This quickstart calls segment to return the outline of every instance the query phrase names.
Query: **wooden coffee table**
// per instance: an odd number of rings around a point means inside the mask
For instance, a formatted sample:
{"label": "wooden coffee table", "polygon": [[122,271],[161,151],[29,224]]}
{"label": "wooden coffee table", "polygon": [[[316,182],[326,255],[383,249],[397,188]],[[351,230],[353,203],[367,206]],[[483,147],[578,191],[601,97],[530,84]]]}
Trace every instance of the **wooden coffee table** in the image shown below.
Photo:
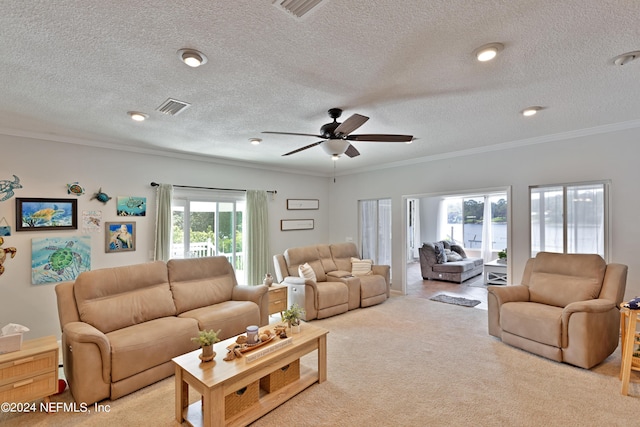
{"label": "wooden coffee table", "polygon": [[[245,356],[228,362],[223,360],[227,353],[226,347],[235,342],[235,337],[218,343],[214,347],[217,354],[213,362],[202,363],[198,357],[200,349],[172,359],[175,364],[175,387],[176,391],[175,408],[176,420],[181,423],[186,420],[191,426],[244,426],[256,420],[313,384],[325,382],[327,375],[326,336],[329,331],[303,322],[300,333],[292,334],[292,343],[249,363]],[[272,393],[268,393],[261,389],[258,402],[227,419],[225,413],[225,397],[286,366],[312,351],[317,351],[318,361],[317,371],[300,365],[300,378]],[[188,395],[190,386],[202,395],[202,400],[189,405]],[[279,338],[275,338],[272,343],[264,345],[261,349],[278,342]]]}

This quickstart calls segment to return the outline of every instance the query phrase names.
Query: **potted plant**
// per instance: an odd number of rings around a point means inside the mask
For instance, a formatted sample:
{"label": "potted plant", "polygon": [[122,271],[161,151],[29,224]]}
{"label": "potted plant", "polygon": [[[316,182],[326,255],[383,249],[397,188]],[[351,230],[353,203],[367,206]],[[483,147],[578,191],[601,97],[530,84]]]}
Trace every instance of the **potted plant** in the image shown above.
{"label": "potted plant", "polygon": [[218,336],[222,330],[215,331],[211,330],[204,330],[200,331],[198,336],[192,338],[192,342],[193,341],[198,343],[202,349],[202,354],[198,355],[200,359],[205,362],[213,360],[216,354],[213,350],[213,344],[214,344],[220,341]]}
{"label": "potted plant", "polygon": [[504,263],[506,263],[507,259],[507,250],[506,248],[501,251],[498,252],[499,262]]}
{"label": "potted plant", "polygon": [[282,314],[282,320],[286,322],[293,333],[293,327],[297,327],[297,331],[299,331],[300,323],[302,318],[305,314],[305,310],[296,303],[293,303],[289,309],[285,310]]}

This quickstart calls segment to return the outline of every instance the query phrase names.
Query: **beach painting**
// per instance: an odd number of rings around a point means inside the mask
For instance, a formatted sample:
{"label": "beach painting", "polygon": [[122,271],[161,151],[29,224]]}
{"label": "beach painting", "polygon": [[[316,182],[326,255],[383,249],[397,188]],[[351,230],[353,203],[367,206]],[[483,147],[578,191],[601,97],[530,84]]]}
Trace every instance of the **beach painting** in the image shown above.
{"label": "beach painting", "polygon": [[72,236],[68,237],[58,237],[36,238],[32,239],[32,284],[36,285],[75,280],[81,272],[90,270],[91,262],[91,243],[90,236]]}
{"label": "beach painting", "polygon": [[147,206],[146,197],[128,197],[119,196],[117,199],[117,216],[146,216],[146,208]]}

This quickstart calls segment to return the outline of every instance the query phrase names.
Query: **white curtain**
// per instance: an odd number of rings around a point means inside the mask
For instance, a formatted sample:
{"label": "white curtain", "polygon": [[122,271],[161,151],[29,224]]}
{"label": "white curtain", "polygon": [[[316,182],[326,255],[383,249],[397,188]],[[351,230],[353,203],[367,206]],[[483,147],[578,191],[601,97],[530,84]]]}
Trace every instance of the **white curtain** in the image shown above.
{"label": "white curtain", "polygon": [[247,190],[246,195],[247,224],[246,241],[246,247],[247,261],[246,265],[247,273],[247,284],[261,284],[266,273],[273,271],[273,266],[269,250],[268,219],[268,200],[266,191],[258,190]]}
{"label": "white curtain", "polygon": [[156,190],[156,228],[155,233],[154,256],[155,260],[167,261],[170,259],[171,251],[172,221],[172,209],[173,187],[171,184],[160,184]]}
{"label": "white curtain", "polygon": [[492,252],[492,226],[491,228],[492,221],[491,202],[489,196],[485,196],[484,199],[483,224],[482,231],[482,257],[485,263],[492,261],[493,257]]}

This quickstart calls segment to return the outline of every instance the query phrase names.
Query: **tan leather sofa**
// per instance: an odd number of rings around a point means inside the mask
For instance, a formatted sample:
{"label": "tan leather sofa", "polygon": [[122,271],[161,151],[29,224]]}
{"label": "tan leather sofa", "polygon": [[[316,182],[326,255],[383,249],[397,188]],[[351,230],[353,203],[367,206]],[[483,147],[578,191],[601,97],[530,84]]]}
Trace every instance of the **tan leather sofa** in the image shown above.
{"label": "tan leather sofa", "polygon": [[563,254],[540,252],[526,263],[521,286],[488,286],[488,328],[490,334],[499,338],[505,343],[559,362],[563,362],[588,369],[600,363],[616,350],[619,339],[619,305],[623,299],[626,286],[627,266],[613,263],[607,265],[598,254]]}
{"label": "tan leather sofa", "polygon": [[216,257],[171,260],[167,263],[159,261],[135,265],[95,270],[81,273],[75,281],[60,284],[55,287],[62,334],[63,366],[70,390],[76,402],[89,404],[108,398],[113,400],[174,374],[172,358],[198,348],[190,339],[205,329],[221,330],[222,339],[243,333],[248,325],[268,325],[268,299],[266,286],[238,286],[233,268],[224,256]]}
{"label": "tan leather sofa", "polygon": [[[336,244],[321,244],[287,249],[284,253],[273,256],[277,281],[288,286],[288,299],[289,305],[296,303],[305,309],[305,320],[319,319],[343,313],[350,310],[382,303],[390,296],[390,266],[382,265],[372,265],[371,275],[353,276],[351,258],[359,258],[358,250],[354,243],[347,242]],[[299,265],[309,263],[315,274],[317,281],[306,279],[299,276]]]}

